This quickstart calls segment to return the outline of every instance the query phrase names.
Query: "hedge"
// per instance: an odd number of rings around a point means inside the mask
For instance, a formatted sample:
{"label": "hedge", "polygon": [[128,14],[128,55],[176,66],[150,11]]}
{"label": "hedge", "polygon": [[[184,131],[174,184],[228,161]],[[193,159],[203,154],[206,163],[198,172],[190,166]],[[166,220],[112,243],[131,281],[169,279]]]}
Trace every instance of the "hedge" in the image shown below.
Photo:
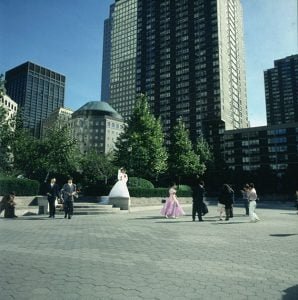
{"label": "hedge", "polygon": [[40,186],[38,181],[34,180],[26,179],[20,179],[12,177],[0,177],[0,195],[3,195],[2,196],[11,192],[15,192],[17,196],[27,196],[38,195],[39,189]]}
{"label": "hedge", "polygon": [[136,177],[130,177],[128,181],[128,188],[133,187],[143,188],[148,189],[148,188],[150,189],[154,188],[154,185],[149,181],[145,179]]}

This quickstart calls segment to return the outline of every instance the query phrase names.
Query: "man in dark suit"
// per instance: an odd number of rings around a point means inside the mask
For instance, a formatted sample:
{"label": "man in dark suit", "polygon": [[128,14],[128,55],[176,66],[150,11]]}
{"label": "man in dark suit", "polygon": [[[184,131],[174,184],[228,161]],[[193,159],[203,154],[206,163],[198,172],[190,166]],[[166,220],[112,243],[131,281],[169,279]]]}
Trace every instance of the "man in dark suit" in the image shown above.
{"label": "man in dark suit", "polygon": [[77,189],[75,184],[73,184],[72,180],[73,180],[70,176],[68,179],[68,183],[64,184],[62,189],[61,191],[63,196],[64,204],[65,215],[64,217],[65,219],[68,215],[68,219],[72,219],[71,218],[73,214],[73,207],[74,197],[77,197]]}
{"label": "man in dark suit", "polygon": [[193,221],[195,221],[195,217],[197,213],[198,214],[199,222],[201,222],[203,221],[202,217],[203,213],[203,201],[205,193],[204,183],[205,182],[201,181],[193,187],[193,194],[192,198],[193,198],[192,217]]}
{"label": "man in dark suit", "polygon": [[48,196],[49,208],[49,218],[55,218],[55,201],[58,197],[59,199],[59,187],[57,183],[56,185],[56,179],[54,178],[52,178],[47,186],[46,195]]}

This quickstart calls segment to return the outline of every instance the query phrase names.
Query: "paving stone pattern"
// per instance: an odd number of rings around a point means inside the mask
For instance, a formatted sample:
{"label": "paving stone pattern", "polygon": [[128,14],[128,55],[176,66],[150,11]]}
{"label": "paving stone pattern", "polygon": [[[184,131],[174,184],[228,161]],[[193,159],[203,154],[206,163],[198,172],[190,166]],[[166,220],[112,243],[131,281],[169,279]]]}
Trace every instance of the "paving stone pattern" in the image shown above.
{"label": "paving stone pattern", "polygon": [[249,223],[249,218],[243,215],[244,209],[236,208],[234,218],[227,222],[218,222],[216,206],[211,206],[204,222],[191,222],[190,209],[187,205],[186,210],[188,215],[178,219],[165,219],[159,216],[159,210],[119,214],[91,216],[75,216],[70,220],[58,216],[54,220],[42,216],[20,217],[15,220],[0,219],[0,300],[21,299],[35,300],[64,299],[74,300],[79,299],[199,299],[298,299],[298,216],[292,207],[268,209],[259,209],[257,212],[263,221],[256,223]]}

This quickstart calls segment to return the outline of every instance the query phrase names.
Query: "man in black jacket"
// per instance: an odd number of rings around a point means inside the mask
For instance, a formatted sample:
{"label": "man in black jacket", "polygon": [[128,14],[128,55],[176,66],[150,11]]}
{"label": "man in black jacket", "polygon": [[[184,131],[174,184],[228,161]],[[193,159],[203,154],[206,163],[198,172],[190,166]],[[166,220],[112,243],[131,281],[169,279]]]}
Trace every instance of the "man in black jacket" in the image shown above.
{"label": "man in black jacket", "polygon": [[47,186],[46,195],[48,196],[49,208],[49,218],[55,218],[55,201],[58,197],[59,199],[59,187],[57,183],[56,185],[56,179],[54,178],[52,178]]}
{"label": "man in black jacket", "polygon": [[193,198],[192,217],[193,221],[195,221],[195,217],[197,213],[198,214],[199,222],[201,222],[203,221],[202,217],[203,213],[203,205],[204,205],[203,201],[205,193],[204,183],[205,182],[201,181],[193,188],[193,194],[192,198]]}

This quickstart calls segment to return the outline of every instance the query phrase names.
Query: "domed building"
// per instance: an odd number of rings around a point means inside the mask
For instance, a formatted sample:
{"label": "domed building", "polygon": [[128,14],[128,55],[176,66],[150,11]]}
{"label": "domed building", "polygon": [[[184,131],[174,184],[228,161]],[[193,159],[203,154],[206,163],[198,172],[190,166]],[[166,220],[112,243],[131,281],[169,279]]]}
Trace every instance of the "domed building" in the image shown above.
{"label": "domed building", "polygon": [[74,136],[79,142],[81,154],[93,149],[99,152],[108,153],[114,149],[115,143],[117,138],[123,130],[124,122],[122,116],[117,113],[107,102],[99,101],[92,101],[88,102],[73,113],[70,122],[71,129]]}

